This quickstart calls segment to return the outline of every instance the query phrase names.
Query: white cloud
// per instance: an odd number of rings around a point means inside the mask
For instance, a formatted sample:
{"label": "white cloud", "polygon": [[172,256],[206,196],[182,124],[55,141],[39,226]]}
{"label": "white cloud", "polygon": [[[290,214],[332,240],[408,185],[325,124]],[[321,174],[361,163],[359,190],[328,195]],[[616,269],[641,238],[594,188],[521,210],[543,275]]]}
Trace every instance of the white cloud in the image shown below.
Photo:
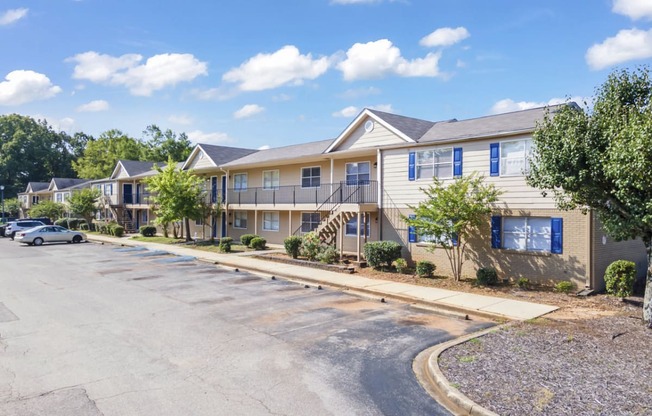
{"label": "white cloud", "polygon": [[53,97],[62,91],[60,87],[52,84],[49,78],[45,75],[29,70],[16,70],[9,73],[5,78],[6,81],[0,82],[0,105],[18,105],[33,101],[47,99]]}
{"label": "white cloud", "polygon": [[231,69],[221,77],[224,81],[238,84],[238,88],[243,91],[258,91],[276,88],[285,85],[300,85],[306,80],[313,80],[324,74],[330,66],[329,58],[323,57],[314,60],[311,54],[302,55],[294,45],[288,45],[271,54],[261,53],[251,58],[236,68]]}
{"label": "white cloud", "polygon": [[217,144],[221,144],[225,143],[232,142],[232,140],[226,133],[218,132],[204,132],[200,130],[195,130],[187,133],[188,138],[194,143]]}
{"label": "white cloud", "polygon": [[359,107],[353,106],[349,106],[331,114],[334,117],[340,117],[349,118],[353,117],[358,114],[360,111]]}
{"label": "white cloud", "polygon": [[459,42],[469,37],[470,34],[466,28],[462,27],[453,28],[446,27],[437,29],[420,40],[420,45],[427,47],[440,47],[450,46]]}
{"label": "white cloud", "polygon": [[41,114],[33,114],[29,116],[35,120],[44,120],[51,126],[54,131],[61,132],[68,132],[70,135],[75,124],[75,120],[69,117],[65,117],[60,119],[53,117],[48,117]]}
{"label": "white cloud", "polygon": [[402,57],[399,48],[395,46],[387,39],[382,39],[377,41],[365,43],[355,43],[346,53],[346,59],[338,64],[338,69],[342,71],[345,80],[351,81],[361,79],[379,78],[389,74],[394,74],[405,77],[435,77],[440,75],[438,64],[440,53],[430,53],[423,58],[419,58],[409,61]]}
{"label": "white cloud", "polygon": [[270,145],[262,145],[264,146],[260,146],[257,150],[266,150],[271,148]]}
{"label": "white cloud", "polygon": [[108,102],[104,100],[95,100],[77,107],[76,111],[81,112],[97,112],[109,110],[110,106]]}
{"label": "white cloud", "polygon": [[189,116],[185,115],[171,115],[168,117],[168,121],[175,124],[185,125],[189,125],[193,123],[193,118]]}
{"label": "white cloud", "polygon": [[[517,102],[509,98],[500,100],[493,105],[491,109],[491,114],[497,114],[518,111],[547,106],[560,104],[568,102],[567,98],[557,98],[552,98],[546,102],[522,101]],[[584,102],[590,102],[590,98],[578,96],[574,96],[569,99],[574,102],[583,107]]]}
{"label": "white cloud", "polygon": [[263,112],[266,109],[256,104],[247,104],[238,110],[233,114],[234,118],[239,119],[247,118]]}
{"label": "white cloud", "polygon": [[625,15],[634,20],[637,20],[643,18],[652,19],[652,3],[648,0],[614,0],[612,10],[615,13]]}
{"label": "white cloud", "polygon": [[98,53],[93,51],[89,51],[67,59],[76,63],[72,78],[88,80],[95,83],[104,83],[114,85],[121,85],[127,87],[133,95],[144,96],[150,96],[153,92],[181,82],[188,82],[201,75],[207,75],[207,64],[198,60],[191,54],[163,54],[155,55],[147,59],[144,64],[140,64],[143,57],[137,54],[127,54],[117,57]]}
{"label": "white cloud", "polygon": [[644,59],[652,57],[652,29],[645,31],[637,29],[621,30],[616,36],[608,38],[602,43],[591,46],[586,53],[585,58],[590,68],[594,70],[599,70],[614,65],[637,59]]}
{"label": "white cloud", "polygon": [[25,8],[21,8],[17,9],[12,9],[8,10],[1,15],[0,16],[0,26],[8,25],[17,21],[25,17],[28,13],[29,9]]}
{"label": "white cloud", "polygon": [[377,105],[368,107],[371,109],[389,113],[393,113],[395,111],[394,110],[391,104],[381,104]]}

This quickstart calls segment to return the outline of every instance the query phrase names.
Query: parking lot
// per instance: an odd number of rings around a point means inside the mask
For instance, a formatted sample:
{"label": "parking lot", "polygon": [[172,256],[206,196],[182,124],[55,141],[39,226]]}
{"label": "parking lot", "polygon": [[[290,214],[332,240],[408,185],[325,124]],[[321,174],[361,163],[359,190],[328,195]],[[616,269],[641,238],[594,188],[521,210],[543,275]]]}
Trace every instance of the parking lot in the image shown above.
{"label": "parking lot", "polygon": [[65,244],[30,247],[0,237],[0,414],[150,415],[401,415],[448,414],[419,385],[411,369],[412,359],[425,348],[492,324],[446,318],[397,303],[382,303],[335,291],[245,272],[147,250],[89,243],[74,245]]}

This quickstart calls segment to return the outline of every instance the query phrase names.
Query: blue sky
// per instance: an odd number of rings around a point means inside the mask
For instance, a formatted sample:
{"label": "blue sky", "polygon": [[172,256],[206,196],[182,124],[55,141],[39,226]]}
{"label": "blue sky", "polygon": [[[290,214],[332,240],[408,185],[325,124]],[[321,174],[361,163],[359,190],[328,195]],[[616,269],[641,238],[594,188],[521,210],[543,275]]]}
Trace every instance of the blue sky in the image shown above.
{"label": "blue sky", "polygon": [[80,131],[96,136],[114,127],[138,139],[148,124],[187,133],[192,141],[255,148],[334,138],[366,107],[433,121],[454,118],[462,119],[554,103],[569,97],[588,100],[612,69],[650,64],[652,57],[652,0],[550,0],[543,2],[512,0],[271,0],[161,2],[147,0],[6,0],[0,3],[0,114],[17,113],[45,119],[56,128],[72,133]]}

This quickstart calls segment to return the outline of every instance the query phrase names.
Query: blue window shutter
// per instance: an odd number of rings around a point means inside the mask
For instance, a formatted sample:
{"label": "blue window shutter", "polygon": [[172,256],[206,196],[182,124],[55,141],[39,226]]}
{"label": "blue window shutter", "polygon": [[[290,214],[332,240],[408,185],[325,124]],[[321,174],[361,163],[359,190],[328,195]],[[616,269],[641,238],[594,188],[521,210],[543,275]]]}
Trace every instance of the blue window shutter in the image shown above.
{"label": "blue window shutter", "polygon": [[415,166],[416,156],[415,152],[410,152],[409,154],[408,173],[408,177],[409,181],[414,181],[416,178],[416,171]]}
{"label": "blue window shutter", "polygon": [[499,143],[490,143],[490,176],[499,176],[500,156],[500,150]]}
{"label": "blue window shutter", "polygon": [[454,148],[453,151],[453,175],[456,177],[462,176],[462,159],[463,155],[462,148]]}
{"label": "blue window shutter", "polygon": [[563,251],[563,218],[551,218],[551,252],[555,254],[561,254]]}
{"label": "blue window shutter", "polygon": [[502,220],[501,216],[491,216],[491,246],[496,249],[501,247],[501,228]]}
{"label": "blue window shutter", "polygon": [[[409,226],[408,228],[408,232],[409,242],[412,243],[416,243],[417,241],[417,237],[416,230],[414,226]],[[413,214],[408,217],[411,219],[415,219],[416,217],[417,216]]]}

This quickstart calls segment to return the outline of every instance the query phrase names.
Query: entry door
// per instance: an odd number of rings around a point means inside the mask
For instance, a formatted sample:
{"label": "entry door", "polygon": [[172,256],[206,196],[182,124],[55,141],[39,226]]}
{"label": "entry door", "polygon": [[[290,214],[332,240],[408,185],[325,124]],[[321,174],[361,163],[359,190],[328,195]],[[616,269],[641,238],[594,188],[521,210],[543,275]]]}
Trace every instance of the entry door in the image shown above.
{"label": "entry door", "polygon": [[141,184],[137,184],[136,187],[136,199],[135,199],[137,204],[140,204],[141,202]]}
{"label": "entry door", "polygon": [[224,204],[226,203],[227,187],[227,176],[225,175],[224,174],[221,178],[221,193],[222,203]]}
{"label": "entry door", "polygon": [[133,202],[133,188],[132,184],[123,184],[123,199],[124,203],[128,204],[132,204]]}
{"label": "entry door", "polygon": [[211,177],[211,203],[216,203],[217,201],[217,184],[218,186],[217,177],[215,176],[213,177]]}

